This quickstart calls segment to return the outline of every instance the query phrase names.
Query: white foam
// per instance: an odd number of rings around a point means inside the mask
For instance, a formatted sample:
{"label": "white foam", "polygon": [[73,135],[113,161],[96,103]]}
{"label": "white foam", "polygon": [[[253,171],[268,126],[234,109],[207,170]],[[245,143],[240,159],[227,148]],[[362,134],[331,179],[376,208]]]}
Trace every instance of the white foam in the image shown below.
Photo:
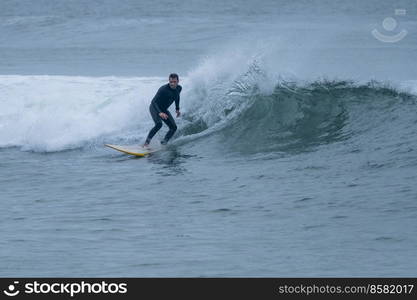
{"label": "white foam", "polygon": [[399,86],[408,92],[417,95],[417,80],[409,80],[402,82]]}
{"label": "white foam", "polygon": [[158,87],[165,82],[167,78],[152,77],[138,78],[104,77],[95,78],[89,77],[55,76],[28,76],[13,75],[9,76],[0,76],[0,147],[13,146],[20,147],[25,150],[46,151],[57,151],[79,147],[84,143],[104,135],[112,136],[135,129],[139,136],[144,135],[152,121],[149,116],[148,106]]}

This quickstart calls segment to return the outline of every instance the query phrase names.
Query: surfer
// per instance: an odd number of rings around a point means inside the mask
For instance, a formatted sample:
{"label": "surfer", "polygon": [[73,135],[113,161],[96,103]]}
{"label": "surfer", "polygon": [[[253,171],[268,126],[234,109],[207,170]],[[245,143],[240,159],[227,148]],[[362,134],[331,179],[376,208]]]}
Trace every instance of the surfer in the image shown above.
{"label": "surfer", "polygon": [[162,126],[162,120],[169,128],[169,130],[160,144],[166,144],[173,135],[177,129],[177,127],[174,119],[168,110],[169,106],[175,101],[176,115],[178,118],[181,115],[179,106],[180,98],[180,94],[182,87],[178,84],[179,78],[176,73],[169,74],[169,83],[164,85],[160,87],[151,102],[149,109],[155,125],[150,131],[143,146],[148,147],[151,140],[155,134],[159,131]]}

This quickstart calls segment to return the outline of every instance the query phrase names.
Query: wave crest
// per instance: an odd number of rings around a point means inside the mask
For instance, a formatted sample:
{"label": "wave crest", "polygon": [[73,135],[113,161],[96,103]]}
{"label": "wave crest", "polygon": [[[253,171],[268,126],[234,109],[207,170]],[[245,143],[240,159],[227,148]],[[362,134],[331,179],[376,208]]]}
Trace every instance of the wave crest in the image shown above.
{"label": "wave crest", "polygon": [[[214,133],[221,138],[221,142],[232,150],[241,152],[252,153],[281,151],[294,153],[314,150],[317,146],[346,140],[364,134],[375,134],[376,129],[380,129],[376,134],[383,134],[387,119],[392,119],[394,111],[402,110],[408,103],[415,111],[416,96],[399,90],[387,83],[372,81],[361,83],[351,81],[322,79],[310,82],[292,81],[280,78],[273,84],[273,88],[264,88],[272,82],[257,64],[253,63],[243,75],[229,81],[229,87],[225,86],[226,81],[222,79],[221,84],[202,91],[200,85],[195,94],[195,102],[189,113],[188,124],[180,130],[182,136],[203,136]],[[407,127],[407,124],[391,124],[392,126]]]}

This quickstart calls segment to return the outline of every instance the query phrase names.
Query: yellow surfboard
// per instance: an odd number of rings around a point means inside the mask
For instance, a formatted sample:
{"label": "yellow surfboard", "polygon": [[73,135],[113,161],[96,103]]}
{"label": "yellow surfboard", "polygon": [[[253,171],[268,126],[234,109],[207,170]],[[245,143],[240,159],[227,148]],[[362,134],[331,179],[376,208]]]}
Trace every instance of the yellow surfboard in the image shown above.
{"label": "yellow surfboard", "polygon": [[150,148],[146,148],[139,146],[124,146],[118,145],[106,144],[104,145],[115,150],[128,154],[141,157],[145,156],[149,154],[157,151],[161,149]]}

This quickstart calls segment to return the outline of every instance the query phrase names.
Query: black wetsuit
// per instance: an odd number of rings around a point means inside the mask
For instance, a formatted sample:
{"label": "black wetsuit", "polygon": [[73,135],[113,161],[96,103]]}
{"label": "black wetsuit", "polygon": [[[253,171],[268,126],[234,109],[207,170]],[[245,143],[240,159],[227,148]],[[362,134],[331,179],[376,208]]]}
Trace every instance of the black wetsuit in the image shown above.
{"label": "black wetsuit", "polygon": [[[159,131],[162,126],[162,120],[170,128],[166,135],[164,139],[161,143],[166,144],[173,135],[177,129],[177,127],[174,119],[168,110],[169,106],[175,101],[176,110],[179,110],[180,93],[182,89],[181,85],[177,85],[176,89],[172,89],[169,84],[165,84],[159,88],[151,103],[149,108],[152,117],[156,125],[150,130],[145,143],[148,144],[156,133]],[[158,114],[162,112],[168,115],[168,119],[162,119]]]}

